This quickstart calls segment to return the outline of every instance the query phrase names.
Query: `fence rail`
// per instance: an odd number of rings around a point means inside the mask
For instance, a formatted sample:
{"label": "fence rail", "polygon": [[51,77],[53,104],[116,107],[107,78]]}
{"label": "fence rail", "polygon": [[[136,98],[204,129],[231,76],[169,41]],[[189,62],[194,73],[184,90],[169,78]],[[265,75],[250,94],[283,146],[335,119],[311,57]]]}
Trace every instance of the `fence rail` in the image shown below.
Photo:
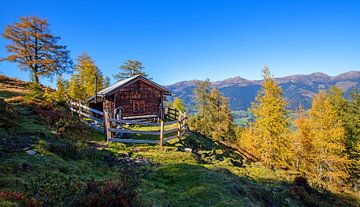
{"label": "fence rail", "polygon": [[[150,143],[148,144],[158,143],[161,145],[167,141],[176,138],[181,138],[185,133],[187,129],[186,121],[187,119],[186,114],[177,111],[178,115],[177,120],[170,121],[166,122],[164,120],[160,120],[160,122],[149,122],[128,120],[107,118],[107,121],[109,121],[111,127],[107,130],[113,133],[108,139],[109,141],[116,142],[120,142],[143,143]],[[123,134],[131,134],[150,135],[159,136],[159,141],[155,140],[128,139],[122,138]],[[130,125],[134,124],[142,126],[159,126],[160,130],[153,131],[137,130],[128,129],[124,128],[124,124]],[[165,130],[164,126],[169,125],[173,125],[176,124],[178,125],[174,128]],[[166,138],[163,136],[177,132],[177,134]],[[120,137],[113,137],[117,134],[120,134]]]}
{"label": "fence rail", "polygon": [[85,117],[91,120],[86,121],[82,119],[89,127],[93,128],[98,131],[102,132],[104,131],[103,126],[104,123],[103,118],[104,113],[100,111],[95,109],[90,108],[80,103],[70,101],[68,104],[70,109],[73,113],[78,115],[80,119],[81,118]]}
{"label": "fence rail", "polygon": [[[186,122],[187,118],[185,113],[180,112],[174,109],[168,108],[165,114],[166,118],[174,120],[168,121],[161,120],[158,122],[154,122],[148,121],[142,118],[151,118],[156,116],[152,116],[146,115],[139,117],[135,117],[140,119],[135,119],[131,117],[126,117],[118,119],[110,118],[105,116],[109,116],[109,113],[104,113],[98,110],[91,108],[80,103],[72,102],[68,102],[69,107],[72,112],[77,115],[81,118],[85,117],[91,120],[85,122],[87,125],[99,131],[104,132],[106,127],[108,132],[107,135],[107,141],[112,142],[137,143],[159,144],[162,145],[166,142],[172,139],[177,138],[181,138],[185,134],[187,130],[187,126]],[[114,137],[117,133],[117,135],[130,134],[135,134],[146,135],[159,136],[159,140],[146,140],[126,138]],[[161,128],[155,131],[137,130],[129,129],[124,127],[124,125],[154,126]],[[171,125],[175,125],[176,124],[175,128],[165,130],[165,126]],[[178,134],[167,137],[164,136],[175,132]],[[105,122],[109,123],[107,128],[106,126]]]}

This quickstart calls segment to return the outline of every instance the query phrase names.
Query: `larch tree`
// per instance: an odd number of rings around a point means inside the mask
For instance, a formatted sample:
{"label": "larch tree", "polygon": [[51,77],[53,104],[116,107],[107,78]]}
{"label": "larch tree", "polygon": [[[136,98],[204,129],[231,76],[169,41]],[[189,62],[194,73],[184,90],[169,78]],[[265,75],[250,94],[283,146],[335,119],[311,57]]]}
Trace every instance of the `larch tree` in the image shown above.
{"label": "larch tree", "polygon": [[183,99],[177,98],[175,98],[172,104],[172,107],[179,111],[184,112],[186,112],[186,108],[182,100]]}
{"label": "larch tree", "polygon": [[313,181],[321,186],[326,187],[330,185],[335,185],[340,184],[340,182],[348,177],[347,168],[348,160],[346,156],[344,156],[345,146],[345,130],[339,113],[333,103],[330,95],[323,92],[321,92],[315,96],[313,100],[311,109],[309,111],[309,125],[311,141],[312,146],[310,152],[309,164],[307,166],[309,174]]}
{"label": "larch tree", "polygon": [[58,101],[65,101],[66,91],[64,82],[61,75],[58,75],[57,82],[57,88],[55,94],[56,97]]}
{"label": "larch tree", "polygon": [[312,139],[310,133],[310,124],[309,120],[308,115],[304,110],[304,109],[301,105],[298,110],[298,117],[294,122],[295,127],[296,125],[296,129],[293,142],[294,149],[296,162],[296,169],[299,171],[305,169],[309,169],[312,163],[312,142],[311,144]]}
{"label": "larch tree", "polygon": [[210,94],[211,90],[211,84],[209,79],[204,80],[206,81],[202,81],[198,82],[196,87],[194,90],[195,99],[197,108],[197,113],[201,116],[205,116],[206,112],[207,114],[208,95]]}
{"label": "larch tree", "polygon": [[359,89],[357,89],[353,91],[352,90],[350,99],[347,101],[343,116],[345,131],[345,146],[347,155],[351,161],[351,163],[349,167],[349,171],[351,175],[351,179],[354,180],[354,185],[357,181],[358,185],[360,181],[359,176],[360,178],[360,93]]}
{"label": "larch tree", "polygon": [[77,100],[83,100],[83,90],[84,90],[82,86],[81,81],[78,74],[72,74],[70,79],[68,83],[68,88],[67,92],[70,98]]}
{"label": "larch tree", "polygon": [[212,89],[211,88],[209,79],[198,83],[196,89],[194,90],[195,94],[195,98],[197,103],[197,114],[191,118],[190,122],[193,129],[198,132],[206,136],[208,136],[216,140],[234,141],[235,135],[235,131],[233,123],[233,118],[230,112],[227,99],[216,88]]}
{"label": "larch tree", "polygon": [[122,70],[118,73],[113,75],[114,78],[118,81],[128,78],[133,77],[137,75],[142,75],[140,76],[148,77],[148,73],[147,75],[144,70],[145,68],[141,62],[137,60],[127,60],[124,64],[120,66],[120,70]]}
{"label": "larch tree", "polygon": [[3,35],[6,39],[10,40],[11,44],[7,45],[6,48],[10,55],[0,60],[18,63],[19,68],[22,70],[29,70],[31,79],[37,84],[39,83],[39,77],[49,77],[51,78],[55,75],[71,71],[72,67],[72,62],[69,55],[69,52],[66,47],[58,44],[60,38],[51,34],[47,20],[32,16],[25,17],[20,17],[20,21],[6,27],[5,32]]}
{"label": "larch tree", "polygon": [[[75,86],[80,84],[80,87],[82,92],[80,93],[76,92],[76,94],[74,91],[78,91],[78,89],[74,88],[72,88],[73,92],[72,92],[70,93],[74,96],[70,96],[78,100],[83,100],[92,96],[95,94],[95,90],[99,91],[100,90],[104,88],[104,84],[105,82],[102,74],[98,67],[96,66],[94,61],[93,60],[87,53],[83,53],[82,55],[77,58],[77,62],[75,66],[76,77],[74,75],[70,81],[70,86]],[[95,79],[97,79],[96,83],[96,87],[95,84]]]}
{"label": "larch tree", "polygon": [[254,114],[255,118],[253,126],[254,127],[257,144],[259,148],[261,159],[265,166],[273,168],[272,167],[279,165],[286,166],[289,162],[289,158],[290,153],[289,146],[291,144],[289,138],[289,121],[287,109],[287,103],[283,96],[282,90],[272,78],[269,68],[266,65],[263,70],[263,75],[264,79],[262,85],[262,90],[257,95],[255,101],[252,105],[250,111]]}

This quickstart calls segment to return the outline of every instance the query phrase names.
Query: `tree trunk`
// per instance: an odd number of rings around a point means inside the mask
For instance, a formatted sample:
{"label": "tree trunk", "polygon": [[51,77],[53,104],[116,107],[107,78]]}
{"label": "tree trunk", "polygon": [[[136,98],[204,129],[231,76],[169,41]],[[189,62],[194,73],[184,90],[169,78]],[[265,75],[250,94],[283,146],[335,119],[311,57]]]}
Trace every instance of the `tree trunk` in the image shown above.
{"label": "tree trunk", "polygon": [[33,75],[34,76],[32,81],[33,81],[37,84],[39,84],[39,80],[38,69],[37,65],[32,69]]}

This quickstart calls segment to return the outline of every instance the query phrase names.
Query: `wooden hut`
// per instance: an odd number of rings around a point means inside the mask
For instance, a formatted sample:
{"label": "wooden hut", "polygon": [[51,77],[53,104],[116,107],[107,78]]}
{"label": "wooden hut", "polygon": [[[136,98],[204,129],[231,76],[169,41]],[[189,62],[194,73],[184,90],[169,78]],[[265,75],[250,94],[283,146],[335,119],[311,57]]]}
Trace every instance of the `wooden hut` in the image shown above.
{"label": "wooden hut", "polygon": [[104,112],[104,116],[108,116],[110,118],[120,119],[153,118],[163,119],[164,115],[164,103],[166,96],[170,95],[170,91],[164,87],[143,76],[138,75],[133,77],[122,80],[100,91],[94,96],[86,100],[90,108],[93,108],[98,110]]}

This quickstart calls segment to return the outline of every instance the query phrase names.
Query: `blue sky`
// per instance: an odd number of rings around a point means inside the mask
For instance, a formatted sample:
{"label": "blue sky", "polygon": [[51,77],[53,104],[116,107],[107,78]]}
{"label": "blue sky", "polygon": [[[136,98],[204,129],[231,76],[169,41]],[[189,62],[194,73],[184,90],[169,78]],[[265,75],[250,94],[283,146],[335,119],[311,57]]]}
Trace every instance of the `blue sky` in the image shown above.
{"label": "blue sky", "polygon": [[[110,76],[118,71],[118,67],[127,59],[136,59],[142,61],[148,73],[159,83],[168,84],[183,80],[210,78],[214,81],[236,76],[240,76],[250,79],[261,79],[261,69],[265,64],[269,66],[275,76],[309,73],[320,71],[333,75],[352,70],[360,70],[360,1],[336,0],[323,0],[303,1],[291,0],[286,1],[234,0],[170,0],[154,1],[146,0],[110,1],[62,1],[22,0],[13,1],[3,0],[0,9],[0,31],[3,32],[6,26],[17,21],[19,16],[33,15],[48,19],[52,33],[62,38],[60,43],[68,46],[74,59],[84,51],[92,57],[104,74]],[[14,63],[0,62],[0,71],[6,75],[26,80],[30,74],[20,71]],[[6,56],[5,45],[9,43],[1,36],[0,41],[0,57]],[[46,79],[41,82],[50,84]]]}

